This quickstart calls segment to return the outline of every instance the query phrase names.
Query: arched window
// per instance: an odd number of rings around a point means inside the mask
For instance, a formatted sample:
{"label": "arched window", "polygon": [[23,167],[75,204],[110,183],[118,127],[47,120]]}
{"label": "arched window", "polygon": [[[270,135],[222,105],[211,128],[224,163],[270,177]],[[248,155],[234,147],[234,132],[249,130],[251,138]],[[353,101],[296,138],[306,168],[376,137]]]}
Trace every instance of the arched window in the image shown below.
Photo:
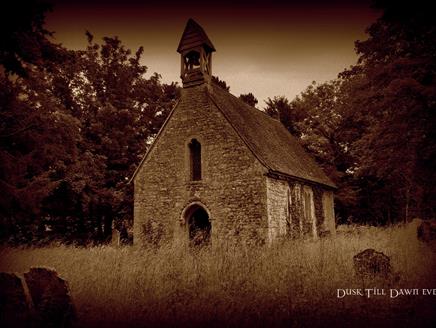
{"label": "arched window", "polygon": [[192,181],[196,181],[201,180],[202,173],[201,170],[201,145],[196,139],[192,139],[189,145],[190,155],[190,176]]}

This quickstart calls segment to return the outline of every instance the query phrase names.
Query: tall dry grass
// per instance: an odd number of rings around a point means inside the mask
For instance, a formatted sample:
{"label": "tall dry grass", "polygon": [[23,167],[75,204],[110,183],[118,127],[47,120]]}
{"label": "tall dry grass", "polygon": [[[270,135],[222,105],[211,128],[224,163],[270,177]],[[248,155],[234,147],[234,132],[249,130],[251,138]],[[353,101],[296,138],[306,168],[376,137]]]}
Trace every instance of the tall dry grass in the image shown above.
{"label": "tall dry grass", "polygon": [[[383,288],[388,292],[389,288],[436,288],[435,270],[436,256],[431,246],[417,241],[415,226],[409,225],[386,228],[341,227],[336,237],[312,241],[285,241],[269,247],[258,247],[222,245],[199,249],[187,249],[178,245],[166,245],[156,249],[97,247],[87,249],[61,246],[46,248],[23,249],[5,248],[1,250],[0,271],[25,272],[32,266],[44,266],[55,268],[61,277],[68,281],[78,314],[77,326],[96,327],[116,326],[125,327],[154,327],[159,326],[184,327],[263,326],[268,327],[383,326],[435,326],[436,296],[406,296],[390,299],[389,295],[369,298],[353,296],[337,299],[337,288]],[[393,269],[401,276],[398,282],[381,281],[363,281],[354,275],[352,258],[357,253],[367,248],[374,248],[390,256]]]}

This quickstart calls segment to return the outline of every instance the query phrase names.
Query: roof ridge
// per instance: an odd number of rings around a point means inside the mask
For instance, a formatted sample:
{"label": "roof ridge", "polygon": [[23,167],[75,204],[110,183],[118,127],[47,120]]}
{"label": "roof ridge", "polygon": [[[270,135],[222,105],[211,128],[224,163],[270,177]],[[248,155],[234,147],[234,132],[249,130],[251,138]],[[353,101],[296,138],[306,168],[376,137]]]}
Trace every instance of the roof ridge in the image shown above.
{"label": "roof ridge", "polygon": [[[289,132],[281,122],[269,116],[265,113],[245,103],[240,99],[229,92],[216,85],[209,85],[209,88],[202,85],[198,92],[205,93],[206,99],[208,99],[210,106],[215,106],[239,137],[253,155],[259,162],[263,166],[272,174],[278,174],[281,176],[324,186],[335,189],[335,185],[318,164],[311,154],[304,149],[298,139]],[[133,180],[154,148],[167,124],[182,100],[183,94],[172,109],[155,138],[152,145],[148,149],[129,181],[129,183]],[[263,115],[257,114],[256,111],[263,113]]]}
{"label": "roof ridge", "polygon": [[215,86],[220,88],[222,92],[225,92],[232,96],[234,98],[238,100],[241,104],[257,111],[265,115],[270,119],[277,122],[281,123],[281,121],[271,116],[267,113],[261,109],[257,108],[246,103],[238,97],[231,93],[231,92],[224,89],[214,82],[213,81],[214,85]]}
{"label": "roof ridge", "polygon": [[302,180],[332,188],[336,188],[335,184],[330,179],[316,161],[311,154],[306,151],[297,137],[293,136],[279,120],[273,118],[264,112],[254,107],[247,104],[234,95],[214,84],[209,89],[208,93],[211,100],[217,108],[221,111],[228,122],[263,166],[267,168],[271,173],[280,173],[285,176]]}
{"label": "roof ridge", "polygon": [[[231,120],[227,115],[220,107],[215,100],[210,92],[206,92],[209,98],[218,110],[222,113],[224,117],[236,133],[241,139],[248,148],[259,161],[259,162],[269,170],[271,170],[271,168],[269,167],[264,159],[259,157],[259,156],[252,148],[252,147],[246,139],[238,130],[234,125]],[[225,92],[233,96],[231,93],[223,89],[222,92]],[[215,86],[221,89],[222,89],[222,88],[217,85]],[[247,105],[250,107],[252,106]]]}

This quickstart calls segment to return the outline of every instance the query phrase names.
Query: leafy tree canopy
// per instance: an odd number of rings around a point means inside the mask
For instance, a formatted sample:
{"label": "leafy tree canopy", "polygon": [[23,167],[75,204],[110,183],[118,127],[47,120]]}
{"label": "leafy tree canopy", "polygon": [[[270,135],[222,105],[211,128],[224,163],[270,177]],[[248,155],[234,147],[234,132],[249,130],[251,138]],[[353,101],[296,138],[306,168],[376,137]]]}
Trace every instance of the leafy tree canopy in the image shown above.
{"label": "leafy tree canopy", "polygon": [[240,99],[249,105],[255,108],[258,103],[258,101],[256,97],[250,92],[246,94],[242,94],[239,96],[239,100]]}

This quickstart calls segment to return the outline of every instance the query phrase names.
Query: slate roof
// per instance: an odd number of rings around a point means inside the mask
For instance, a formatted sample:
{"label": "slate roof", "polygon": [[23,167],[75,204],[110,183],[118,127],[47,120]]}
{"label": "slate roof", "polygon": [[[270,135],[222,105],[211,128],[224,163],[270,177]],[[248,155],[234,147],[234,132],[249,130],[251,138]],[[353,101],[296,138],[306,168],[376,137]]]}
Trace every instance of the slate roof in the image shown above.
{"label": "slate roof", "polygon": [[198,46],[206,46],[211,52],[216,51],[212,43],[201,26],[192,19],[189,19],[183,33],[176,52],[183,53],[185,50],[194,48]]}
{"label": "slate roof", "polygon": [[[254,155],[268,170],[272,175],[279,175],[296,179],[314,182],[332,188],[336,188],[335,184],[331,181],[308,153],[303,149],[298,140],[288,132],[281,122],[272,118],[263,112],[249,105],[213,83],[211,83],[210,91],[202,86],[195,86],[199,92],[207,92],[210,99],[221,112]],[[189,19],[181,38],[177,51],[180,53],[198,46],[206,46],[211,52],[216,50],[204,31],[193,19]],[[161,133],[164,129],[178,105],[176,104],[161,128],[156,138],[134,173],[130,181],[134,179],[151,150],[158,141]]]}
{"label": "slate roof", "polygon": [[307,180],[333,188],[336,188],[335,184],[328,178],[324,172],[315,161],[303,148],[295,137],[290,134],[280,121],[272,118],[265,113],[255,108],[250,106],[220,87],[212,84],[212,92],[209,92],[210,97],[213,102],[224,115],[252,152],[265,167],[269,169],[270,173],[276,173],[299,179]]}

